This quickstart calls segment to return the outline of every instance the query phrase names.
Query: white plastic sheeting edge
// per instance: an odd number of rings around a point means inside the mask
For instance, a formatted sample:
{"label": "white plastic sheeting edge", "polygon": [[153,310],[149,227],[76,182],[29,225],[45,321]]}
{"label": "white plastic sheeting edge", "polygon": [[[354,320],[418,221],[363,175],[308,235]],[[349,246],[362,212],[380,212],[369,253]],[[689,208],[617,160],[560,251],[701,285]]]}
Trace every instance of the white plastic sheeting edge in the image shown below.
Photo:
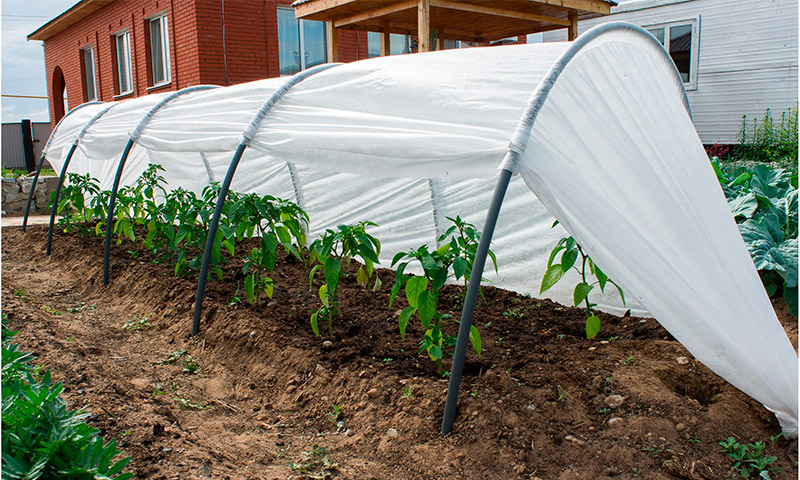
{"label": "white plastic sheeting edge", "polygon": [[[604,27],[567,62],[541,108],[526,149],[520,149],[519,172],[538,200],[518,181],[511,181],[492,246],[500,261],[500,275],[488,275],[498,286],[536,294],[549,250],[564,230],[549,230],[553,214],[605,270],[698,358],[721,376],[774,411],[788,436],[797,432],[797,356],[777,320],[737,230],[684,105],[685,93],[666,52],[635,27]],[[313,222],[312,235],[338,223],[369,219],[382,225],[373,232],[384,241],[384,259],[400,250],[436,240],[435,218],[459,215],[479,225],[493,186],[492,180],[532,93],[570,44],[539,44],[386,57],[351,63],[316,75],[295,86],[267,116],[246,152],[232,188],[303,200]],[[199,190],[208,176],[198,153],[204,154],[216,179],[222,176],[253,112],[284,80],[273,79],[187,95],[155,113],[132,153],[123,183],[132,183],[149,162],[163,164],[169,184]],[[106,187],[129,130],[158,99],[156,95],[125,101],[85,133],[70,169],[94,174]],[[55,164],[80,127],[78,111],[60,128],[47,156]],[[570,304],[571,288],[566,283],[552,292],[556,299]],[[606,310],[623,311],[613,297],[600,297]],[[436,179],[436,201],[431,203],[428,179]]]}

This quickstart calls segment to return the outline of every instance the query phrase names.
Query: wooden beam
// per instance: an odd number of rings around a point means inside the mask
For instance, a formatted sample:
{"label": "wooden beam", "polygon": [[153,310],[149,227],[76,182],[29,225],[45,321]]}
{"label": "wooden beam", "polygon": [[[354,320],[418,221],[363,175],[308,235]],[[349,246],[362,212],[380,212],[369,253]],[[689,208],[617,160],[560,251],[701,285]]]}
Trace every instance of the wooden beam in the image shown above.
{"label": "wooden beam", "polygon": [[567,8],[575,9],[581,11],[605,14],[609,14],[612,4],[602,0],[529,0],[533,3],[537,3]]}
{"label": "wooden beam", "polygon": [[578,34],[578,14],[576,10],[569,10],[568,13],[569,24],[568,31],[568,40],[573,41],[577,38]]}
{"label": "wooden beam", "polygon": [[296,18],[301,19],[300,18],[334,8],[355,3],[359,0],[313,0],[298,5],[294,7]]}
{"label": "wooden beam", "polygon": [[564,19],[516,11],[478,5],[464,3],[454,0],[430,0],[430,5],[434,7],[491,15],[496,16],[507,17],[566,26],[570,25],[569,20]]}
{"label": "wooden beam", "polygon": [[334,23],[336,27],[342,27],[361,22],[376,19],[402,11],[412,9],[416,7],[418,2],[415,0],[407,0],[402,2],[371,10],[345,17],[335,19]]}
{"label": "wooden beam", "polygon": [[426,52],[431,50],[430,23],[430,0],[419,0],[418,3],[418,52]]}
{"label": "wooden beam", "polygon": [[437,33],[436,37],[437,41],[436,50],[440,51],[445,49],[445,44],[442,30],[438,30]]}
{"label": "wooden beam", "polygon": [[327,47],[328,57],[327,61],[330,63],[338,62],[338,31],[334,26],[333,22],[326,22],[327,38]]}
{"label": "wooden beam", "polygon": [[389,23],[388,21],[384,21],[381,25],[380,43],[381,49],[381,56],[387,56],[391,55],[390,38],[391,33]]}

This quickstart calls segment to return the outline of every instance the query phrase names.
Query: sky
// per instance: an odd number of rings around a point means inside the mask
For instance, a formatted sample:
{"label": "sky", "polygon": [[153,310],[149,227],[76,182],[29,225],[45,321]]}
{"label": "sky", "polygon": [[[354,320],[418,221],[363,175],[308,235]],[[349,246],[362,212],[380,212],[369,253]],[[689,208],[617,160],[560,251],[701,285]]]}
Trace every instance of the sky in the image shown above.
{"label": "sky", "polygon": [[[0,93],[15,95],[47,96],[47,89],[42,42],[34,41],[28,42],[26,37],[42,25],[74,5],[78,0],[2,0],[0,7],[0,59],[2,63],[0,70]],[[2,97],[0,101],[2,108],[2,122],[18,122],[23,119],[29,119],[35,122],[49,122],[48,101],[39,99],[19,99]]]}

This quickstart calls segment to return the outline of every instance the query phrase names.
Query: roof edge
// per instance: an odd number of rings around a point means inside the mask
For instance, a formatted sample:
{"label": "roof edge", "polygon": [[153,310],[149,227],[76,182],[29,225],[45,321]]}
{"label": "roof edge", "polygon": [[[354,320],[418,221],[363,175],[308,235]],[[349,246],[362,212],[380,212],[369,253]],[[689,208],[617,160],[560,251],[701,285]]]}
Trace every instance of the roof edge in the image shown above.
{"label": "roof edge", "polygon": [[80,0],[71,7],[59,15],[43,25],[27,36],[27,41],[45,41],[88,16],[113,2],[115,0]]}

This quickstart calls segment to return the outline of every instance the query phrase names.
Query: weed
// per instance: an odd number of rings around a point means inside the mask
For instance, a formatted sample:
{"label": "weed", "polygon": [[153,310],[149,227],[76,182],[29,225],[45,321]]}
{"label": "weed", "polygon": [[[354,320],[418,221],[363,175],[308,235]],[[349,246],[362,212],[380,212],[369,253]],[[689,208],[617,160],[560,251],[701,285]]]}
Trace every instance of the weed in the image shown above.
{"label": "weed", "polygon": [[625,357],[624,357],[622,361],[622,363],[630,368],[632,368],[633,365],[635,361],[635,359],[634,355],[629,355]]}
{"label": "weed", "polygon": [[210,409],[212,406],[191,402],[188,398],[184,397],[181,393],[176,391],[173,395],[178,403],[180,409],[197,410],[203,410]]}
{"label": "weed", "polygon": [[154,383],[153,385],[153,389],[151,395],[151,396],[155,397],[159,395],[166,395],[169,393],[168,392],[161,390],[162,383]]}
{"label": "weed", "polygon": [[383,362],[387,365],[388,365],[394,360],[391,358],[387,358],[389,357],[385,358],[384,357]]}
{"label": "weed", "polygon": [[15,296],[20,299],[21,302],[24,303],[26,302],[26,288],[23,287],[23,288],[16,290],[13,292],[14,296]]}
{"label": "weed", "polygon": [[562,340],[566,338],[566,335],[564,334],[558,334],[557,337],[558,339]]}
{"label": "weed", "polygon": [[239,296],[240,289],[240,285],[237,281],[237,287],[235,292],[232,298],[228,303],[229,304],[227,305],[232,307],[242,303],[242,301],[240,297]]}
{"label": "weed", "polygon": [[499,337],[495,340],[495,344],[500,345],[504,344],[503,343],[504,337]]}
{"label": "weed", "polygon": [[562,400],[566,401],[568,398],[568,394],[561,386],[557,386],[558,396],[557,401],[562,401]]}
{"label": "weed", "polygon": [[411,386],[407,386],[404,390],[403,395],[402,393],[401,398],[411,398]]}
{"label": "weed", "polygon": [[184,363],[184,368],[182,372],[192,374],[197,374],[200,369],[199,364],[193,360],[191,356],[187,355],[183,361]]}
{"label": "weed", "polygon": [[689,438],[689,442],[695,445],[699,444],[703,444],[703,442],[700,438],[699,440],[698,436],[696,432],[690,440]]}
{"label": "weed", "polygon": [[763,452],[765,445],[761,440],[751,444],[740,444],[734,437],[730,437],[725,441],[718,442],[723,452],[733,459],[734,463],[731,468],[743,478],[749,478],[754,474],[762,478],[769,479],[769,471],[780,470],[778,469],[770,469],[769,465],[776,461],[777,457],[773,456],[764,456]]}
{"label": "weed", "polygon": [[620,338],[617,336],[611,336],[607,338],[607,341],[612,342],[617,340]]}
{"label": "weed", "polygon": [[94,304],[88,304],[82,301],[77,301],[75,306],[66,308],[68,309],[65,310],[71,313],[74,313],[86,310],[93,310],[98,307]]}
{"label": "weed", "polygon": [[127,320],[123,326],[123,330],[131,331],[138,330],[144,327],[152,325],[149,320],[150,314],[147,314],[142,317],[135,316],[133,320]]}
{"label": "weed", "polygon": [[67,312],[65,310],[57,309],[54,307],[46,304],[42,306],[42,310],[46,312],[55,316],[60,316]]}
{"label": "weed", "polygon": [[151,365],[158,365],[173,364],[179,360],[182,356],[186,354],[186,349],[181,350],[169,353],[165,358],[159,361],[155,362],[151,362]]}
{"label": "weed", "polygon": [[478,388],[477,386],[470,392],[470,396],[473,396],[471,397],[476,398],[478,394]]}
{"label": "weed", "polygon": [[291,471],[300,473],[306,475],[309,479],[322,480],[330,477],[332,473],[336,468],[337,464],[332,462],[329,458],[329,448],[313,444],[311,452],[303,452],[305,458],[302,464],[289,463],[289,467]]}
{"label": "weed", "polygon": [[516,307],[514,308],[510,308],[506,310],[502,313],[502,316],[515,318],[520,319],[524,318],[524,313],[522,308],[520,307]]}
{"label": "weed", "polygon": [[640,468],[632,468],[633,474],[634,477],[638,477],[642,472],[642,469]]}
{"label": "weed", "polygon": [[345,426],[345,422],[342,418],[342,412],[341,405],[333,404],[332,403],[330,411],[326,413],[329,422],[331,422],[337,428],[337,432],[343,430]]}

